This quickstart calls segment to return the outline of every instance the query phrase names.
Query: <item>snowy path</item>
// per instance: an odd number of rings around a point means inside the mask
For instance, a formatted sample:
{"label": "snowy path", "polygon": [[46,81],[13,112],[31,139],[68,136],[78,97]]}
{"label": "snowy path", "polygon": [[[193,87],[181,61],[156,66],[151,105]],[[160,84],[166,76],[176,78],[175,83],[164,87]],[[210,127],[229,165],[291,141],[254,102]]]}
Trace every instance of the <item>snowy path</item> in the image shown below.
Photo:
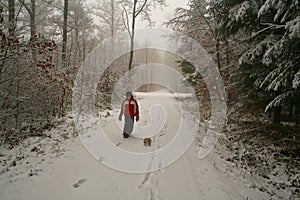
{"label": "snowy path", "polygon": [[[239,170],[235,168],[229,168],[222,160],[217,150],[213,151],[206,159],[198,160],[198,146],[195,141],[185,154],[177,161],[170,166],[158,171],[152,173],[138,174],[132,174],[119,172],[103,165],[94,159],[83,146],[78,137],[65,140],[60,140],[55,143],[49,139],[42,139],[38,141],[33,141],[24,148],[28,151],[34,146],[38,146],[46,153],[41,155],[31,152],[29,156],[17,161],[17,165],[6,172],[0,174],[0,200],[11,200],[15,199],[24,200],[33,200],[37,199],[50,200],[56,199],[61,200],[93,199],[114,200],[177,200],[220,199],[224,200],[229,199],[270,199],[269,195],[249,187],[251,183],[244,179],[237,176]],[[173,119],[169,122],[167,118],[166,124],[162,131],[165,134],[158,134],[154,139],[153,147],[144,147],[141,139],[131,137],[127,140],[122,139],[118,127],[113,128],[108,120],[101,120],[102,125],[107,125],[113,133],[108,136],[113,143],[129,151],[137,151],[135,152],[150,151],[159,148],[166,144],[174,135],[176,127],[173,120],[180,116],[176,110],[178,109],[174,99],[166,99],[164,96],[164,100],[152,99],[151,102],[156,101],[164,102],[167,113],[172,112]],[[146,100],[140,100],[141,110],[147,111],[149,104]],[[146,117],[139,123],[146,123],[148,117]],[[53,151],[59,145],[59,151]],[[29,175],[30,170],[35,173]],[[62,152],[60,155],[56,152]],[[69,131],[65,128],[65,132]]]}

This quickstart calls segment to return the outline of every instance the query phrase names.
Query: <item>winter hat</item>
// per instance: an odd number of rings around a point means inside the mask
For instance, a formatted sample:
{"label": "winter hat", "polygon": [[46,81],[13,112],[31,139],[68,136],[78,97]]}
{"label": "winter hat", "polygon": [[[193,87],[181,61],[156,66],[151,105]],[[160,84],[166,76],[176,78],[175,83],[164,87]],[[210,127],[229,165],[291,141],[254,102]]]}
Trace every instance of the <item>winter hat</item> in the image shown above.
{"label": "winter hat", "polygon": [[131,97],[132,96],[132,92],[131,91],[127,91],[126,93],[126,97]]}

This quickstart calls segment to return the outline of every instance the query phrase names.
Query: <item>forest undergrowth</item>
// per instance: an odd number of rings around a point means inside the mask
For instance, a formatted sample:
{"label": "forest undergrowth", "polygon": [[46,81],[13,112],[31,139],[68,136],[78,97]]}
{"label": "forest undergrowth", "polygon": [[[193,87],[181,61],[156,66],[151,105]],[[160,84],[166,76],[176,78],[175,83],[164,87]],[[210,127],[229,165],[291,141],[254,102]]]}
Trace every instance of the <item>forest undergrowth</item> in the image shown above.
{"label": "forest undergrowth", "polygon": [[[224,129],[224,137],[219,141],[230,151],[225,157],[226,161],[233,163],[238,167],[244,169],[249,176],[257,175],[263,178],[267,184],[279,191],[282,190],[289,191],[291,195],[290,198],[299,198],[300,192],[299,190],[300,186],[300,127],[280,124],[276,125],[270,123],[266,123],[258,121],[246,121],[227,124]],[[260,186],[258,189],[275,195],[265,187]]]}

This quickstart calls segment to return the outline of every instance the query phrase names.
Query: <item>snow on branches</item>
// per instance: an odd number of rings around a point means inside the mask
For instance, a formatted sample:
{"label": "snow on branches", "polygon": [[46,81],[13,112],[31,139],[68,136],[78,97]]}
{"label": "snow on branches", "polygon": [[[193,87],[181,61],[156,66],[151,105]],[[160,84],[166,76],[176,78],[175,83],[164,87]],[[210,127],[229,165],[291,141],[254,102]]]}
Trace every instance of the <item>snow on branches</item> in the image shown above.
{"label": "snow on branches", "polygon": [[289,33],[289,37],[292,38],[300,38],[300,16],[297,16],[296,18],[288,22],[287,22],[285,27],[288,31]]}
{"label": "snow on branches", "polygon": [[238,74],[240,75],[235,81],[239,87],[244,88],[243,92],[245,97],[252,89],[252,93],[257,93],[257,96],[265,99],[264,105],[266,112],[271,108],[282,107],[284,112],[295,112],[291,115],[300,115],[300,108],[298,104],[300,96],[299,86],[300,68],[299,62],[300,48],[300,15],[299,17],[300,7],[299,2],[295,0],[288,1],[282,0],[249,1],[242,0],[233,2],[229,0],[222,0],[217,2],[214,8],[219,21],[219,32],[226,41],[230,37],[236,40],[247,37],[242,41],[244,46],[244,52],[237,52],[238,56]]}

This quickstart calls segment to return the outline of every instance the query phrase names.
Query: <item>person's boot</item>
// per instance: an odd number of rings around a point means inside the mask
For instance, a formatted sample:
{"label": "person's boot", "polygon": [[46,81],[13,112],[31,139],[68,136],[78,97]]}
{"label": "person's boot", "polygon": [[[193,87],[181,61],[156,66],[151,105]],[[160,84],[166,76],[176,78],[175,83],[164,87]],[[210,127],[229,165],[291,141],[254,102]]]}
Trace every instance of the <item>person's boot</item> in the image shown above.
{"label": "person's boot", "polygon": [[129,134],[125,133],[123,133],[123,137],[126,138],[130,137],[129,136]]}

